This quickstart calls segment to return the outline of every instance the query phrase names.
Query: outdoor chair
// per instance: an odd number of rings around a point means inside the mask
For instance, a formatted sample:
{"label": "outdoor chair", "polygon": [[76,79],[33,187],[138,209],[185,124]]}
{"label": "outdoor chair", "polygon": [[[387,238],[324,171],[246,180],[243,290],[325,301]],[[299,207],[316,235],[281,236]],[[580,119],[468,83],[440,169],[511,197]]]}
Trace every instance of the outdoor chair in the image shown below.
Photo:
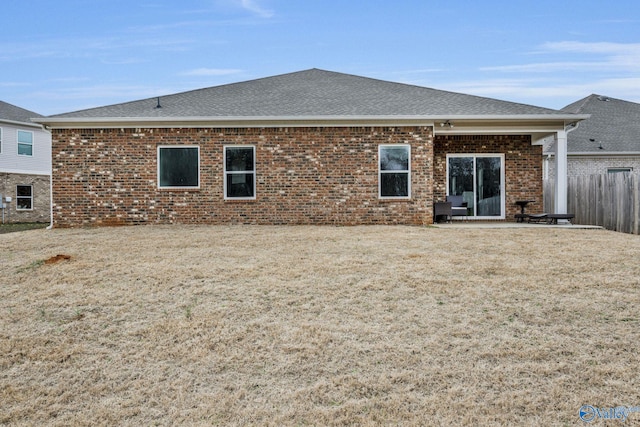
{"label": "outdoor chair", "polygon": [[550,224],[558,224],[558,220],[567,220],[568,223],[573,224],[572,222],[574,218],[575,215],[571,213],[566,213],[568,214],[548,214],[547,217],[547,223]]}
{"label": "outdoor chair", "polygon": [[546,213],[540,213],[538,214],[525,214],[528,218],[528,222],[531,223],[535,223],[546,222],[548,214]]}
{"label": "outdoor chair", "polygon": [[555,214],[541,213],[539,214],[528,214],[527,216],[530,223],[534,222],[536,223],[545,222],[548,224],[558,224],[558,220],[567,220],[571,225],[573,219],[575,215],[570,213],[564,214]]}
{"label": "outdoor chair", "polygon": [[468,212],[467,208],[468,206],[467,202],[463,201],[463,195],[449,195],[445,197],[447,201],[451,203],[451,216],[464,216],[466,220],[468,217]]}
{"label": "outdoor chair", "polygon": [[450,222],[452,214],[452,206],[451,202],[435,202],[434,205],[434,222],[439,222],[439,217],[445,217],[445,222]]}

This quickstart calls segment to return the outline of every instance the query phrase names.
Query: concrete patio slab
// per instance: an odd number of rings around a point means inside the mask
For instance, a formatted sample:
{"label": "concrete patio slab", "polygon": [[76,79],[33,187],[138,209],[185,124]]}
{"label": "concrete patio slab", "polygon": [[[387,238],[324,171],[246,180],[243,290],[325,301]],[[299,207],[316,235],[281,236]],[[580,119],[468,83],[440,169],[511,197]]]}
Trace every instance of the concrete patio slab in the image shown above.
{"label": "concrete patio slab", "polygon": [[603,227],[591,225],[569,224],[562,224],[554,225],[543,223],[522,223],[512,222],[490,221],[455,221],[455,220],[449,223],[439,223],[433,224],[434,227],[443,228],[470,229],[489,229],[512,228],[534,228],[545,229],[552,228],[575,229],[604,229]]}

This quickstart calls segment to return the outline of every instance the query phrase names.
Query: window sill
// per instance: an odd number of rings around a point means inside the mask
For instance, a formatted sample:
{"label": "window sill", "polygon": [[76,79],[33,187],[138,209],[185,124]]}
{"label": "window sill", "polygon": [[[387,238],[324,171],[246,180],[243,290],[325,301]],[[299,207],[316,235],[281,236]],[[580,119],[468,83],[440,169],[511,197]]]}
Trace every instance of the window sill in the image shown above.
{"label": "window sill", "polygon": [[199,187],[158,187],[157,189],[160,191],[167,191],[186,192],[197,192],[201,190],[201,188]]}

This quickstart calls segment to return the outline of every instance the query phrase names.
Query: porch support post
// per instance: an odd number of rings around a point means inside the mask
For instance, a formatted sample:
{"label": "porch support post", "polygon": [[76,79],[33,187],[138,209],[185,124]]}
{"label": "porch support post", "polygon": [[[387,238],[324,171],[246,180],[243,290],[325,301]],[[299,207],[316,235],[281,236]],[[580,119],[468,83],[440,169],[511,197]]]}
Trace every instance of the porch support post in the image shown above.
{"label": "porch support post", "polygon": [[568,170],[567,165],[567,132],[563,130],[556,133],[555,156],[555,202],[554,213],[561,214],[567,214],[567,189],[568,185],[567,174]]}

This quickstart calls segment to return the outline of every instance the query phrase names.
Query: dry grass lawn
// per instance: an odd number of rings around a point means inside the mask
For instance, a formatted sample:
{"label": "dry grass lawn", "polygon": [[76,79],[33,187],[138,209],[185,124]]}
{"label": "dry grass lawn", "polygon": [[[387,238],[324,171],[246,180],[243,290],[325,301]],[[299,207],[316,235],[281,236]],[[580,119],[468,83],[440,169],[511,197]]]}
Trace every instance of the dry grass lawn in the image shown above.
{"label": "dry grass lawn", "polygon": [[[36,230],[0,235],[0,425],[132,425],[579,425],[578,409],[584,404],[603,407],[640,405],[640,237],[599,230],[533,229],[466,230],[405,227],[140,226],[121,228]],[[626,423],[640,423],[640,414],[631,413]]]}

